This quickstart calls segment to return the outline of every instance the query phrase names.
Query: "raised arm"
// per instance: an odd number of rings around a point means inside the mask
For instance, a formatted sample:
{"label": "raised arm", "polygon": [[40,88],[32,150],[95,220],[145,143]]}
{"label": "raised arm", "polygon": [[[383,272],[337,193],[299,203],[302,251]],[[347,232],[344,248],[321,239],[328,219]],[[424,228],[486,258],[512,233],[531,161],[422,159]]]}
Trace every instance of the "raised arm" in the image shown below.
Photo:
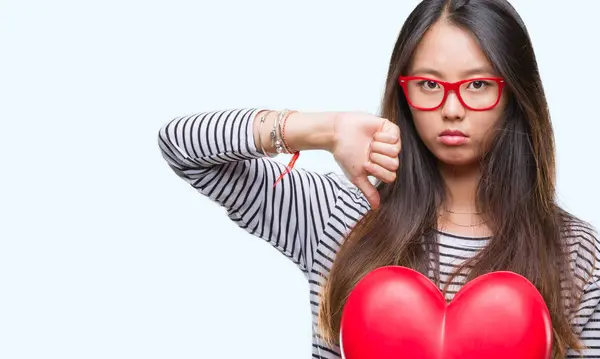
{"label": "raised arm", "polygon": [[[275,181],[287,167],[268,157],[275,152],[269,134],[278,114],[257,109],[238,109],[224,111],[206,112],[173,119],[159,130],[159,144],[163,156],[174,172],[201,193],[226,208],[229,217],[248,232],[264,239],[294,261],[305,272],[312,266],[313,253],[337,203],[355,195],[357,186],[363,193],[364,213],[370,207],[365,198],[376,205],[378,201],[377,189],[367,180],[367,172],[384,182],[394,180],[400,146],[398,128],[391,122],[369,114],[359,113],[292,113],[285,123],[285,137],[289,146],[296,151],[320,149],[330,151],[342,168],[347,178],[331,173],[323,175],[295,168],[274,187]],[[269,114],[262,125],[260,120],[265,113]],[[267,154],[262,153],[263,147]]]}
{"label": "raised arm", "polygon": [[[258,142],[259,116],[263,111],[256,109],[237,109],[224,111],[205,112],[174,119],[161,128],[159,134],[159,145],[164,158],[175,173],[202,194],[223,206],[232,220],[250,233],[264,239],[295,262],[305,272],[312,261],[312,251],[325,226],[331,211],[343,187],[338,176],[332,174],[321,175],[301,170],[292,170],[274,189],[272,185],[286,167],[268,158],[259,150],[261,146]],[[327,115],[309,114],[294,114],[297,121],[288,121],[288,141],[298,149],[327,148]],[[270,115],[263,125],[263,146],[268,153],[274,153],[267,132],[275,118]],[[305,128],[321,135],[304,134]]]}

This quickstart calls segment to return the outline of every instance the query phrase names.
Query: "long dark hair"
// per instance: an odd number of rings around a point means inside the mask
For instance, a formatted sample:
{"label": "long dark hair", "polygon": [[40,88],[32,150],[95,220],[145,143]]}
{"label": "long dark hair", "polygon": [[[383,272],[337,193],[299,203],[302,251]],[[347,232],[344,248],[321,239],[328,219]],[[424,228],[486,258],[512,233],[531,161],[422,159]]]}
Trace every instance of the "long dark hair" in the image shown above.
{"label": "long dark hair", "polygon": [[490,151],[483,156],[481,167],[482,176],[477,191],[479,209],[490,214],[490,227],[494,234],[488,245],[453,274],[457,275],[467,268],[467,281],[490,271],[509,270],[525,276],[538,288],[550,310],[554,331],[554,357],[563,358],[568,348],[581,349],[581,344],[569,321],[569,315],[579,295],[569,263],[563,238],[565,228],[570,216],[557,205],[555,198],[555,157],[552,126],[534,52],[526,27],[513,7],[506,0],[425,0],[420,3],[409,16],[402,28],[392,54],[380,116],[395,121],[401,130],[402,151],[396,182],[378,185],[382,200],[380,208],[365,215],[357,224],[339,250],[322,294],[319,322],[323,337],[330,343],[338,344],[341,314],[346,298],[359,280],[372,270],[385,265],[400,265],[412,268],[426,274],[432,269],[439,285],[439,261],[430,261],[430,254],[440,259],[436,244],[437,208],[444,199],[445,191],[436,160],[417,134],[406,99],[397,81],[398,76],[407,72],[413,52],[428,29],[441,18],[472,33],[496,70],[506,81],[507,104]]}

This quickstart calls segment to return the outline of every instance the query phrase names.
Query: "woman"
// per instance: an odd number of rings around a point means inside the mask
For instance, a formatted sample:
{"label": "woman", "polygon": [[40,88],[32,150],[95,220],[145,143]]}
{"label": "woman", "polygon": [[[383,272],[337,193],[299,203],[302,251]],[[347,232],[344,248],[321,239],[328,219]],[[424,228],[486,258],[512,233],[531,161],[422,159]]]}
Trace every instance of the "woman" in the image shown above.
{"label": "woman", "polygon": [[[595,334],[600,328],[597,250],[600,246],[592,226],[563,211],[555,202],[555,155],[551,123],[533,49],[525,27],[516,11],[504,0],[425,0],[419,4],[406,20],[393,51],[380,117],[362,113],[310,113],[245,109],[201,113],[175,119],[160,129],[159,145],[169,166],[195,189],[225,207],[230,218],[247,231],[267,241],[296,263],[308,276],[315,329],[313,352],[315,358],[340,358],[338,338],[341,312],[347,295],[362,277],[377,267],[395,264],[417,269],[437,283],[449,301],[464,282],[489,271],[508,270],[520,273],[536,285],[549,307],[554,329],[554,358],[583,354],[584,358],[600,358],[600,338]],[[346,176],[321,175],[295,168],[273,185],[287,168],[269,158],[279,153],[319,149],[331,152]],[[369,180],[368,175],[379,180],[375,187]]]}

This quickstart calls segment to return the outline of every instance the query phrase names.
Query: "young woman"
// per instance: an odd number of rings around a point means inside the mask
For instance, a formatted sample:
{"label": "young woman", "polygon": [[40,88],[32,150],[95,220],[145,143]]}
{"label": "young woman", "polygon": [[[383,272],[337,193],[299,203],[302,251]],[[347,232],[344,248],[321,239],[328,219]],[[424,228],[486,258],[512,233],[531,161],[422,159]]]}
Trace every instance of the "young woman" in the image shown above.
{"label": "young woman", "polygon": [[[413,268],[429,276],[444,291],[449,301],[464,282],[489,271],[509,270],[523,275],[538,287],[551,313],[554,330],[554,358],[575,357],[580,353],[586,358],[600,358],[600,325],[597,253],[600,246],[592,227],[561,209],[555,201],[555,155],[551,121],[534,54],[526,28],[516,11],[504,0],[425,0],[416,7],[404,24],[391,57],[381,116],[344,112],[314,113],[242,109],[201,113],[172,120],[160,130],[159,141],[162,154],[174,172],[200,192],[225,207],[230,218],[253,235],[263,238],[292,260],[309,278],[314,327],[313,358],[340,358],[338,338],[341,312],[347,295],[361,278],[378,267],[394,264]],[[346,175],[320,174],[294,168],[273,186],[286,167],[270,158],[278,153],[323,149],[332,153]],[[369,180],[368,175],[379,179],[375,187]]]}

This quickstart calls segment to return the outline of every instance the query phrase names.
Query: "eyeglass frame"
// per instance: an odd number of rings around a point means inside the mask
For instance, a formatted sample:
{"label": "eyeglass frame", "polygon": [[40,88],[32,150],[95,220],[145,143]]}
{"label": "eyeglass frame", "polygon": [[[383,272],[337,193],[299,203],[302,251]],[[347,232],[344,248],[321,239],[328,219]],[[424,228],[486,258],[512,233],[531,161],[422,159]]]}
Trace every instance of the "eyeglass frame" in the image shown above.
{"label": "eyeglass frame", "polygon": [[[460,103],[466,108],[473,111],[487,111],[497,106],[501,98],[503,90],[506,84],[504,79],[500,77],[479,77],[466,79],[455,82],[448,82],[421,76],[399,76],[398,79],[399,84],[402,88],[405,94],[406,99],[411,106],[419,110],[426,111],[433,111],[444,105],[447,99],[449,91],[453,91],[456,95]],[[498,85],[498,96],[494,104],[485,108],[479,109],[468,106],[463,99],[460,93],[460,86],[465,83],[474,81],[495,81]],[[441,100],[439,105],[431,108],[419,107],[414,105],[409,97],[407,85],[410,80],[422,80],[435,82],[442,85],[444,92],[443,98]]]}

